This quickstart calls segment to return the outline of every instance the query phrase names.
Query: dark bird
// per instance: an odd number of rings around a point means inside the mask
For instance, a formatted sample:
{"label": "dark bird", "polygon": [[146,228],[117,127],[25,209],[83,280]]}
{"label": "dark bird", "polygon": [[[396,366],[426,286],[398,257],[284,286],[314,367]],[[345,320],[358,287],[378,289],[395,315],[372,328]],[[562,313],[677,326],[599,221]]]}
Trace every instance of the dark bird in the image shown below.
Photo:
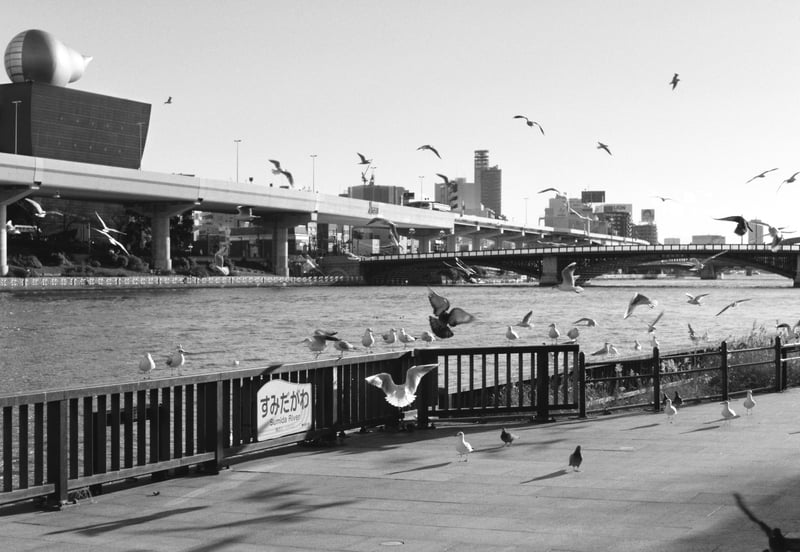
{"label": "dark bird", "polygon": [[652,196],[659,199],[663,202],[670,201],[675,201],[672,199],[673,198],[656,195],[657,196]]}
{"label": "dark bird", "polygon": [[678,391],[676,390],[674,394],[674,399],[673,397],[672,401],[675,406],[682,406],[684,401],[683,400]]}
{"label": "dark bird", "polygon": [[787,179],[781,182],[781,183],[776,191],[776,192],[780,190],[781,186],[786,183],[794,183],[798,174],[800,174],[799,170],[798,172],[796,172]]}
{"label": "dark bird", "polygon": [[451,187],[453,183],[451,181],[446,175],[440,173],[436,173],[436,176],[440,177],[443,181],[443,182],[448,188]]}
{"label": "dark bird", "polygon": [[169,96],[165,102],[163,103],[166,104],[172,104],[172,96]]}
{"label": "dark bird", "polygon": [[506,446],[510,446],[513,442],[519,438],[519,436],[513,433],[507,432],[506,428],[502,428],[500,436],[502,441]]}
{"label": "dark bird", "polygon": [[538,127],[538,128],[543,135],[545,134],[544,130],[538,122],[530,120],[529,118],[523,115],[516,115],[512,118],[519,119],[524,119],[526,123],[529,127],[534,127],[534,126]]}
{"label": "dark bird", "polygon": [[769,236],[771,237],[770,245],[772,252],[777,252],[781,247],[781,243],[783,240],[783,235],[780,230],[784,230],[784,227],[774,227],[767,223],[758,220],[754,220],[753,223],[762,226],[767,227]]}
{"label": "dark bird", "polygon": [[735,222],[736,226],[734,233],[740,236],[744,236],[748,231],[752,232],[752,228],[748,222],[741,216],[727,216],[729,217],[717,218],[713,219],[715,220]]}
{"label": "dark bird", "polygon": [[286,177],[290,185],[293,187],[294,183],[292,174],[288,171],[281,168],[281,165],[279,161],[270,159],[269,162],[273,164],[275,168],[271,169],[273,174],[280,174]]}
{"label": "dark bird", "polygon": [[454,335],[450,327],[471,322],[476,318],[471,314],[458,307],[450,308],[450,304],[447,299],[429,288],[428,298],[433,310],[433,315],[429,316],[429,321],[431,329],[436,336],[443,339],[449,338]]}
{"label": "dark bird", "polygon": [[727,310],[732,308],[736,308],[740,303],[751,300],[750,298],[746,298],[746,299],[735,300],[727,305],[714,316],[718,316],[720,315]]}
{"label": "dark bird", "polygon": [[672,86],[672,90],[674,90],[676,87],[679,81],[680,81],[678,73],[674,73],[674,75],[672,79],[669,84],[673,85]]}
{"label": "dark bird", "polygon": [[538,192],[539,194],[544,193],[551,191],[556,193],[557,197],[558,196],[566,197],[568,195],[566,193],[559,190],[553,187],[549,187],[543,189]]}
{"label": "dark bird", "polygon": [[786,538],[778,527],[772,528],[763,521],[756,517],[745,505],[743,499],[739,493],[733,493],[738,506],[745,514],[748,518],[759,526],[768,538],[769,552],[790,552],[796,550],[800,550],[800,539],[794,538]]}
{"label": "dark bird", "polygon": [[575,450],[569,457],[569,466],[573,467],[573,471],[578,471],[582,461],[581,447],[577,446]]}
{"label": "dark bird", "polygon": [[367,226],[378,223],[388,226],[390,237],[393,243],[393,245],[399,247],[400,243],[399,239],[399,235],[395,223],[385,218],[381,217],[375,217],[365,224]]}
{"label": "dark bird", "polygon": [[612,155],[611,150],[610,152],[609,146],[601,142],[598,142],[597,149],[602,149],[606,151],[609,155]]}
{"label": "dark bird", "polygon": [[773,168],[756,175],[749,179],[746,183],[749,183],[758,178],[763,178],[769,173],[773,171],[778,170],[778,168]]}
{"label": "dark bird", "polygon": [[530,310],[524,316],[521,321],[513,325],[526,328],[532,328],[534,324],[530,321],[532,316],[533,312],[534,311]]}
{"label": "dark bird", "polygon": [[370,165],[372,161],[372,159],[366,159],[366,158],[363,154],[359,153],[356,154],[359,156],[360,160],[358,164],[365,165]]}
{"label": "dark bird", "polygon": [[425,144],[417,148],[417,150],[429,150],[434,153],[437,157],[441,159],[441,157],[439,153],[433,146]]}

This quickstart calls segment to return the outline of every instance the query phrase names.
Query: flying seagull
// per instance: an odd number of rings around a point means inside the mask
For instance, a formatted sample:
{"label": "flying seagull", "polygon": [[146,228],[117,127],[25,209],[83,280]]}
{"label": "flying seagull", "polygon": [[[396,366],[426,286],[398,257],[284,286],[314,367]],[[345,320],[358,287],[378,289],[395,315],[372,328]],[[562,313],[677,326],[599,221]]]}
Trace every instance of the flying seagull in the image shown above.
{"label": "flying seagull", "polygon": [[437,157],[441,159],[441,157],[439,153],[433,146],[426,144],[417,148],[417,150],[429,150],[434,153]]}
{"label": "flying seagull", "polygon": [[559,190],[553,187],[549,187],[543,189],[538,192],[539,194],[544,193],[551,191],[556,193],[557,197],[558,196],[566,197],[568,195],[566,193]]}
{"label": "flying seagull", "polygon": [[130,256],[130,254],[124,246],[124,245],[109,234],[108,232],[92,227],[93,230],[97,231],[101,234],[105,236],[111,245],[117,247],[123,251],[126,256]]}
{"label": "flying seagull", "polygon": [[399,408],[402,408],[409,405],[415,400],[417,388],[423,376],[438,366],[438,364],[434,364],[417,365],[410,367],[407,372],[404,383],[399,385],[394,382],[390,374],[386,373],[381,373],[364,378],[367,383],[381,389],[384,392],[386,401],[390,404]]}
{"label": "flying seagull", "polygon": [[773,171],[778,170],[778,168],[772,168],[754,176],[745,183],[749,183],[758,178],[763,178],[769,173]]}
{"label": "flying seagull", "polygon": [[356,154],[359,156],[360,160],[358,164],[365,165],[370,165],[372,161],[372,159],[366,159],[366,158],[363,154],[359,153]]}
{"label": "flying seagull", "polygon": [[543,136],[545,133],[543,129],[539,123],[535,121],[530,120],[529,118],[523,115],[516,115],[512,118],[519,119],[524,119],[526,123],[529,127],[533,127],[535,126],[539,128],[540,132],[541,132]]}
{"label": "flying seagull", "polygon": [[38,218],[44,218],[48,215],[59,215],[63,216],[62,212],[55,210],[45,211],[42,207],[38,202],[27,197],[23,199],[32,206],[34,210],[34,215]]}
{"label": "flying seagull", "polygon": [[169,96],[165,102],[163,103],[166,104],[172,104],[172,96]]}
{"label": "flying seagull", "polygon": [[702,303],[702,298],[710,294],[707,293],[699,294],[695,296],[689,293],[685,293],[685,294],[688,298],[687,303],[700,306]]}
{"label": "flying seagull", "polygon": [[767,223],[761,221],[755,220],[752,223],[767,227],[768,229],[768,233],[771,237],[771,241],[770,245],[772,252],[776,252],[780,249],[781,245],[780,245],[783,240],[783,235],[780,231],[784,229],[784,227],[777,227],[772,226]]}
{"label": "flying seagull", "polygon": [[576,266],[576,262],[572,262],[563,268],[561,272],[562,280],[557,286],[557,289],[564,291],[572,291],[576,293],[580,293],[584,290],[582,287],[576,285],[576,277],[574,273]]}
{"label": "flying seagull", "polygon": [[99,221],[102,226],[101,230],[105,233],[110,232],[116,233],[121,235],[125,235],[125,233],[113,228],[107,226],[103,219],[100,216],[96,211],[95,213]]}
{"label": "flying seagull", "polygon": [[720,315],[727,310],[732,308],[736,308],[740,303],[751,300],[750,298],[746,298],[746,299],[735,300],[727,305],[714,316],[718,316]]}
{"label": "flying seagull", "polygon": [[521,321],[513,325],[526,328],[532,328],[533,326],[531,319],[533,311],[529,310],[524,316]]}
{"label": "flying seagull", "polygon": [[670,201],[675,201],[675,200],[669,197],[668,197],[656,195],[652,197],[654,197],[659,199],[663,202]]}
{"label": "flying seagull", "polygon": [[703,269],[708,262],[720,256],[726,252],[724,250],[701,260],[693,257],[688,259],[688,261],[682,266],[688,266],[690,271],[698,271]]}
{"label": "flying seagull", "polygon": [[293,176],[290,172],[281,168],[281,163],[277,160],[270,159],[269,162],[275,166],[272,170],[272,174],[280,174],[286,177],[290,185],[290,186],[294,186]]}
{"label": "flying seagull", "polygon": [[601,142],[598,142],[597,149],[602,149],[606,151],[609,155],[612,155],[611,150],[610,152],[609,146]]}
{"label": "flying seagull", "polygon": [[671,84],[672,88],[674,91],[676,87],[679,81],[680,81],[678,73],[674,73],[674,75],[672,79],[669,84]]}
{"label": "flying seagull", "polygon": [[744,236],[748,231],[752,232],[752,228],[748,222],[741,216],[730,216],[726,217],[720,218],[715,218],[715,220],[735,222],[736,226],[734,233],[740,236]]}
{"label": "flying seagull", "polygon": [[449,178],[445,175],[440,173],[436,173],[436,176],[441,177],[439,178],[443,179],[443,184],[445,184],[448,188],[452,186],[453,184]]}
{"label": "flying seagull", "polygon": [[776,192],[780,190],[781,186],[786,183],[794,183],[798,174],[800,174],[800,171],[793,173],[788,179],[784,179],[781,183],[776,191]]}
{"label": "flying seagull", "polygon": [[664,315],[664,311],[662,310],[658,315],[652,322],[648,324],[648,330],[647,328],[648,333],[652,333],[655,332],[657,323],[658,323],[663,316]]}
{"label": "flying seagull", "polygon": [[646,305],[653,309],[659,302],[650,299],[644,295],[640,293],[636,292],[629,302],[628,304],[623,318],[626,319],[630,316],[635,308],[639,306]]}
{"label": "flying seagull", "polygon": [[428,298],[433,310],[434,314],[429,316],[429,321],[431,329],[436,336],[443,339],[449,338],[454,335],[450,327],[471,322],[476,319],[473,315],[458,307],[450,308],[450,304],[447,299],[429,288]]}
{"label": "flying seagull", "polygon": [[394,246],[400,246],[399,235],[395,223],[385,218],[381,217],[375,217],[368,221],[365,226],[367,226],[378,223],[381,223],[389,227],[389,231],[390,237]]}
{"label": "flying seagull", "polygon": [[586,317],[582,317],[572,323],[574,325],[584,325],[588,327],[593,327],[597,326],[597,324],[595,320],[591,318]]}

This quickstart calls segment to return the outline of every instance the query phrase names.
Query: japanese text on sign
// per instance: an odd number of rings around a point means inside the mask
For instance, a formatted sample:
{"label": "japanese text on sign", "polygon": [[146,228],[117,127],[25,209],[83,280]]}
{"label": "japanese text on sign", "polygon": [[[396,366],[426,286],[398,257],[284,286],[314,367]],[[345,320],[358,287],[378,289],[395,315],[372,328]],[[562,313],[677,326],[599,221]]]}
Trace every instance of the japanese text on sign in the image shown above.
{"label": "japanese text on sign", "polygon": [[258,440],[266,440],[289,434],[306,431],[312,427],[312,409],[311,384],[298,384],[276,379],[266,383],[257,391],[258,417]]}

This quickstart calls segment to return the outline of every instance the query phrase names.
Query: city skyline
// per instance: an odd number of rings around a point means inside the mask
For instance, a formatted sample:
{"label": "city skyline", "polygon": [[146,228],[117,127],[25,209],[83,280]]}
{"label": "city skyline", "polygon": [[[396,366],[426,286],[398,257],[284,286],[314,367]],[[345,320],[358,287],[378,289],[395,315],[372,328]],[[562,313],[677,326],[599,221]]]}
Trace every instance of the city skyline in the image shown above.
{"label": "city skyline", "polygon": [[[295,186],[337,195],[360,183],[359,152],[372,159],[376,184],[403,187],[433,198],[437,173],[471,181],[474,150],[486,149],[502,172],[502,211],[512,222],[533,224],[547,205],[548,195],[537,192],[552,185],[577,198],[583,190],[606,190],[608,203],[632,203],[634,210],[655,209],[660,241],[675,236],[687,244],[695,234],[719,234],[729,243],[739,243],[729,223],[713,220],[734,214],[793,229],[794,208],[800,192],[788,179],[800,166],[795,129],[800,121],[794,97],[798,80],[792,69],[800,51],[794,30],[800,18],[800,4],[782,0],[757,6],[743,1],[669,2],[468,2],[445,1],[381,4],[365,1],[234,2],[222,8],[210,2],[44,2],[19,5],[0,22],[0,38],[7,42],[24,29],[41,28],[94,60],[73,88],[153,104],[151,124],[142,164],[143,171],[190,174],[231,181],[253,177],[253,186],[283,185],[267,160],[276,159],[295,176]],[[417,148],[432,144],[442,157]],[[749,182],[753,177],[776,166],[778,170]],[[674,72],[681,76],[674,90],[671,82]],[[597,148],[606,143],[612,155]]]}

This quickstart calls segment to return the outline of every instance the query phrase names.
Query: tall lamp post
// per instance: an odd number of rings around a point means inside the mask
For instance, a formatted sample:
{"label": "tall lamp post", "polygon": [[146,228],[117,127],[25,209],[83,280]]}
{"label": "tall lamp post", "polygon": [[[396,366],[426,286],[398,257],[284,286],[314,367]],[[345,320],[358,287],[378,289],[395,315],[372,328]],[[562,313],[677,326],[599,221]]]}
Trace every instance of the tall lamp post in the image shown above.
{"label": "tall lamp post", "polygon": [[234,139],[234,141],[236,145],[236,182],[238,185],[239,181],[239,145],[242,140],[240,139]]}
{"label": "tall lamp post", "polygon": [[418,199],[422,200],[423,198],[423,184],[424,176],[422,175],[421,175],[418,177],[420,182],[420,198]]}
{"label": "tall lamp post", "polygon": [[316,192],[315,185],[315,160],[317,156],[317,154],[311,154],[310,156],[312,160],[312,192]]}
{"label": "tall lamp post", "polygon": [[15,105],[15,123],[14,130],[15,134],[14,141],[14,153],[17,154],[18,152],[18,107],[22,100],[15,100],[11,102]]}
{"label": "tall lamp post", "polygon": [[525,212],[524,210],[525,215],[524,222],[526,228],[528,224],[528,213],[527,209],[528,203],[528,197],[524,197],[523,199],[525,202]]}

